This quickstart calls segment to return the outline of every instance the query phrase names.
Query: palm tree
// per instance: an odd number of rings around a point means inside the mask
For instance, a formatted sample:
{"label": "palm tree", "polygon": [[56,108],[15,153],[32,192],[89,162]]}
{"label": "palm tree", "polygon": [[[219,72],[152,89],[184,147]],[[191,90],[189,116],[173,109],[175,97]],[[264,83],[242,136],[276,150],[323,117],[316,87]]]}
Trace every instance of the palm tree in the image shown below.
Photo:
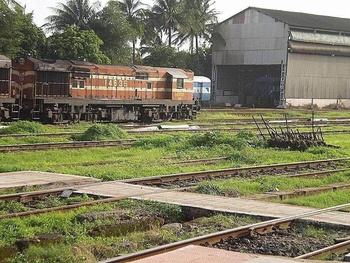
{"label": "palm tree", "polygon": [[66,25],[70,25],[75,27],[79,27],[80,29],[85,30],[90,29],[90,24],[96,17],[97,11],[100,7],[100,3],[96,2],[90,5],[89,0],[68,0],[67,4],[59,3],[57,8],[51,8],[54,15],[49,16],[45,19],[49,22],[44,25],[49,30],[62,30]]}
{"label": "palm tree", "polygon": [[190,52],[193,53],[195,43],[195,47],[196,53],[198,53],[199,47],[199,39],[201,38],[210,39],[210,26],[217,22],[217,16],[218,12],[214,9],[210,9],[212,5],[211,0],[185,0],[183,7],[184,13],[178,27],[178,35],[176,41],[180,44],[187,40],[189,41],[190,45]]}
{"label": "palm tree", "polygon": [[172,43],[172,38],[173,34],[177,29],[180,20],[181,14],[180,4],[180,0],[156,0],[152,10],[154,17],[161,25],[160,29],[162,30],[167,34],[168,38],[168,46],[171,47]]}
{"label": "palm tree", "polygon": [[142,21],[144,17],[144,10],[140,7],[144,5],[140,0],[121,0],[117,2],[119,2],[121,9],[121,11],[123,11],[127,18],[127,20],[130,25],[132,30],[133,30],[132,37],[132,49],[133,55],[132,53],[133,64],[135,64],[136,43],[138,36],[139,38],[142,34],[143,29],[143,25]]}

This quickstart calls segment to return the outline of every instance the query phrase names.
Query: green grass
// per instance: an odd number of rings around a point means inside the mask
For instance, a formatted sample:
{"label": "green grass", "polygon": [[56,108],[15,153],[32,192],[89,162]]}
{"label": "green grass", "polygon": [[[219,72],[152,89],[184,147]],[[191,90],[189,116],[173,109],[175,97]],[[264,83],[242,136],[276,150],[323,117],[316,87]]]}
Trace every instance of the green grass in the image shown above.
{"label": "green grass", "polygon": [[266,176],[260,176],[256,178],[252,179],[243,180],[238,178],[234,178],[226,180],[220,180],[216,181],[206,182],[199,183],[195,191],[200,191],[201,187],[208,185],[212,185],[214,190],[215,186],[223,193],[229,190],[235,190],[244,196],[247,196],[255,194],[259,194],[272,191],[281,191],[305,188],[312,187],[317,187],[324,186],[329,184],[342,182],[346,182],[350,181],[350,172],[343,172],[335,174],[326,177],[314,178],[291,177],[275,176],[268,177]]}
{"label": "green grass", "polygon": [[[311,148],[304,152],[260,148],[258,143],[252,139],[239,138],[243,133],[234,135],[217,133],[199,134],[188,134],[184,133],[173,135],[154,135],[130,148],[126,149],[118,147],[63,150],[56,149],[44,151],[4,153],[0,154],[0,172],[5,172],[29,170],[74,174],[110,180],[149,176],[187,172],[248,166],[302,161],[346,157],[350,155],[350,135],[326,135],[326,142],[342,147],[338,149],[323,147]],[[181,166],[169,163],[178,160],[200,159],[212,157],[229,157],[228,161],[207,165]],[[114,164],[85,166],[81,163],[92,162],[100,162],[113,160]]]}
{"label": "green grass", "polygon": [[307,196],[303,197],[286,199],[281,201],[282,203],[296,205],[307,206],[311,207],[320,208],[320,209],[339,205],[349,203],[349,200],[350,190],[340,191],[339,189],[338,191],[332,192],[322,193],[317,195],[311,196]]}
{"label": "green grass", "polygon": [[[184,224],[184,229],[161,229],[158,225],[154,225],[148,230],[142,230],[135,228],[130,229],[126,232],[121,234],[105,236],[101,235],[96,236],[90,235],[91,231],[101,226],[110,225],[116,225],[121,220],[127,221],[133,219],[137,220],[141,216],[162,217],[166,223],[184,223],[183,216],[180,206],[146,201],[125,200],[112,204],[97,205],[89,208],[84,207],[63,213],[55,212],[18,219],[17,218],[1,220],[0,227],[7,230],[0,232],[0,247],[13,244],[19,239],[33,239],[40,234],[55,234],[61,236],[57,244],[43,247],[34,244],[28,249],[12,258],[10,262],[86,262],[94,262],[116,256],[122,253],[128,253],[197,236],[230,228],[254,223],[258,221],[250,217],[216,214],[211,217],[197,219],[187,226]],[[94,220],[84,220],[80,215],[99,211],[118,211],[122,214]],[[59,256],[59,250],[65,255]]]}

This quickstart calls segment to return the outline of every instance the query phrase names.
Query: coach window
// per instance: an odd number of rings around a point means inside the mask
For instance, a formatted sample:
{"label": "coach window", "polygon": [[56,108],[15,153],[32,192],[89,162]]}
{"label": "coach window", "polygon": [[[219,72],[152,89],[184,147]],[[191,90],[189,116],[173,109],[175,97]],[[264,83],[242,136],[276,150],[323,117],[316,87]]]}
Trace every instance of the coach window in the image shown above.
{"label": "coach window", "polygon": [[78,86],[78,81],[77,80],[73,80],[72,85],[73,88],[77,88]]}
{"label": "coach window", "polygon": [[152,84],[153,83],[149,82],[147,84],[147,89],[150,90],[152,89]]}
{"label": "coach window", "polygon": [[178,78],[177,81],[177,88],[179,89],[183,89],[184,87],[184,79],[180,78]]}
{"label": "coach window", "polygon": [[79,84],[79,88],[84,89],[85,83],[84,81],[80,81]]}

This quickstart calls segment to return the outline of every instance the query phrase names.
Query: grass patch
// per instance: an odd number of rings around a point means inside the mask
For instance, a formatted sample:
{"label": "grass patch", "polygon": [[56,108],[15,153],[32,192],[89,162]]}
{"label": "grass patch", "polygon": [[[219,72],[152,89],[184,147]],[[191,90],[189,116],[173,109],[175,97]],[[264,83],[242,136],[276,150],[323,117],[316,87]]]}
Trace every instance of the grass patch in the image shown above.
{"label": "grass patch", "polygon": [[282,200],[281,203],[296,205],[307,206],[311,207],[320,208],[320,209],[339,205],[349,203],[349,200],[350,190],[340,191],[342,190],[338,190],[334,192],[332,192],[322,193],[317,195],[294,198],[293,198]]}
{"label": "grass patch", "polygon": [[281,176],[259,176],[253,179],[247,179],[243,180],[239,178],[233,178],[225,180],[212,181],[208,182],[202,182],[195,188],[195,192],[210,194],[223,195],[226,191],[235,190],[243,196],[247,196],[255,194],[259,194],[267,192],[276,191],[281,191],[305,188],[312,187],[317,187],[324,186],[329,184],[342,182],[346,182],[350,180],[350,172],[343,172],[324,177],[316,178],[291,177]]}
{"label": "grass patch", "polygon": [[[247,136],[240,133],[234,135],[230,134],[218,135],[219,141],[206,142],[205,139],[215,135],[204,134],[200,136],[195,134],[182,133],[173,135],[153,135],[137,143],[133,147],[126,149],[118,147],[63,150],[55,149],[45,151],[6,153],[0,154],[0,172],[5,172],[29,170],[62,173],[86,176],[107,180],[111,180],[133,178],[204,170],[221,169],[266,164],[282,163],[324,159],[345,157],[350,155],[350,144],[349,135],[333,135],[326,138],[332,144],[341,145],[340,149],[321,147],[311,148],[304,152],[294,152],[286,150],[268,149],[259,146],[259,144],[254,142],[255,137],[241,138]],[[227,161],[214,164],[186,166],[181,166],[171,163],[177,160],[204,159],[214,157],[228,157]],[[87,162],[100,162],[109,161],[107,165],[83,165]],[[196,146],[192,144],[199,144],[202,146]]]}
{"label": "grass patch", "polygon": [[16,122],[11,123],[8,127],[7,127],[3,129],[0,129],[0,134],[27,134],[44,133],[47,131],[46,127],[44,125],[37,122],[23,121],[20,121]]}
{"label": "grass patch", "polygon": [[[54,212],[43,215],[20,219],[14,218],[0,221],[0,227],[8,230],[0,232],[0,246],[10,245],[15,243],[17,239],[34,239],[41,234],[55,234],[61,237],[56,244],[43,247],[35,244],[28,249],[14,256],[9,262],[94,262],[119,255],[123,253],[128,253],[161,245],[213,232],[257,222],[259,220],[249,217],[243,217],[231,215],[215,214],[211,217],[198,218],[190,222],[184,222],[180,206],[153,202],[145,202],[133,200],[124,200],[113,204],[96,205],[88,208],[83,207],[64,213]],[[128,229],[127,233],[103,236],[89,234],[98,227],[118,224],[119,220],[136,220],[141,216],[152,216],[164,218],[166,224],[171,223],[178,223],[182,227],[170,228],[164,228],[159,225],[153,225],[150,229],[142,230],[135,228]],[[121,212],[109,217],[101,217],[94,220],[87,219],[81,215],[92,214],[103,211]],[[58,256],[59,250],[65,255]]]}
{"label": "grass patch", "polygon": [[73,137],[74,140],[85,141],[109,140],[124,139],[128,138],[128,133],[120,128],[116,125],[111,123],[107,124],[95,124],[88,128],[83,134],[75,135]]}

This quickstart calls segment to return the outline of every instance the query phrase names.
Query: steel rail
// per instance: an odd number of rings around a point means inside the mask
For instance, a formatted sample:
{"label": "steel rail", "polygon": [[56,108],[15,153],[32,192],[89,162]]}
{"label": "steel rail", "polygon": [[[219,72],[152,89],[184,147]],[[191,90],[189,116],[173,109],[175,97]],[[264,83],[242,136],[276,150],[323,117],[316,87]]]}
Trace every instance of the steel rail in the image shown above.
{"label": "steel rail", "polygon": [[350,206],[350,203],[332,207],[313,211],[300,214],[283,218],[275,219],[263,222],[250,225],[222,231],[202,236],[157,247],[117,257],[108,259],[100,262],[101,263],[129,262],[130,262],[174,250],[190,245],[200,245],[209,243],[210,244],[216,243],[220,241],[229,237],[238,237],[247,236],[252,233],[257,232],[261,234],[265,234],[270,232],[277,227],[283,229],[288,228],[291,222],[298,219],[302,219],[308,217],[324,213],[338,210]]}
{"label": "steel rail", "polygon": [[174,174],[158,176],[151,177],[137,178],[122,180],[120,182],[142,185],[154,185],[161,184],[167,182],[186,180],[198,178],[217,177],[250,172],[254,172],[279,170],[283,170],[289,168],[312,167],[322,164],[329,164],[334,162],[349,161],[350,157],[346,158],[343,158],[313,161],[288,163],[268,165],[263,165],[250,167],[234,168],[223,169],[194,172],[178,174]]}
{"label": "steel rail", "polygon": [[4,219],[13,218],[20,218],[28,216],[36,215],[51,212],[63,211],[70,210],[81,207],[86,206],[92,206],[97,204],[108,203],[123,200],[121,199],[125,199],[128,197],[109,197],[111,198],[107,198],[91,201],[74,204],[56,207],[47,208],[43,209],[40,209],[29,211],[14,213],[12,213],[0,215],[0,220]]}
{"label": "steel rail", "polygon": [[54,195],[56,196],[62,193],[63,191],[68,190],[73,190],[73,188],[67,187],[63,188],[59,188],[47,190],[43,190],[30,192],[26,192],[13,194],[0,195],[0,200],[8,202],[11,201],[16,201],[21,202],[23,203],[28,202],[36,198],[44,197],[50,195]]}
{"label": "steel rail", "polygon": [[320,259],[328,255],[333,253],[336,254],[340,254],[347,253],[350,248],[350,240],[348,240],[343,242],[323,248],[319,250],[314,251],[294,258],[297,259]]}
{"label": "steel rail", "polygon": [[[250,130],[255,131],[259,129],[255,127],[247,127],[246,124],[255,124],[253,123],[232,123],[230,124],[219,124],[225,126],[244,125],[246,126],[243,128],[232,127],[210,128],[219,125],[217,124],[201,124],[195,125],[201,127],[197,129],[170,129],[148,130],[138,130],[139,128],[143,128],[142,126],[129,129],[126,130],[127,133],[132,134],[138,134],[161,133],[184,132],[194,133],[199,132],[217,131],[236,132]],[[71,136],[77,134],[82,134],[82,132],[68,132],[64,133],[49,133],[27,134],[7,134],[9,135],[0,134],[0,138],[15,138],[38,137],[64,137]],[[330,134],[333,133],[350,133],[350,130],[347,130],[324,130],[321,132]],[[302,126],[293,125],[292,123],[288,123],[294,128],[309,128],[305,126],[311,123],[306,123]],[[316,123],[315,127],[319,127],[330,128],[324,124],[317,125]],[[347,124],[341,123],[337,123],[341,126],[350,126],[350,120]],[[281,127],[276,124],[271,125],[271,127],[277,128]],[[294,123],[295,124],[301,124],[299,123]]]}
{"label": "steel rail", "polygon": [[121,140],[99,141],[82,141],[70,142],[48,143],[23,144],[11,145],[0,145],[0,152],[22,151],[29,150],[37,150],[60,149],[69,149],[80,148],[97,147],[101,147],[124,146],[130,146],[134,142],[138,140],[132,139],[127,139],[125,140]]}

